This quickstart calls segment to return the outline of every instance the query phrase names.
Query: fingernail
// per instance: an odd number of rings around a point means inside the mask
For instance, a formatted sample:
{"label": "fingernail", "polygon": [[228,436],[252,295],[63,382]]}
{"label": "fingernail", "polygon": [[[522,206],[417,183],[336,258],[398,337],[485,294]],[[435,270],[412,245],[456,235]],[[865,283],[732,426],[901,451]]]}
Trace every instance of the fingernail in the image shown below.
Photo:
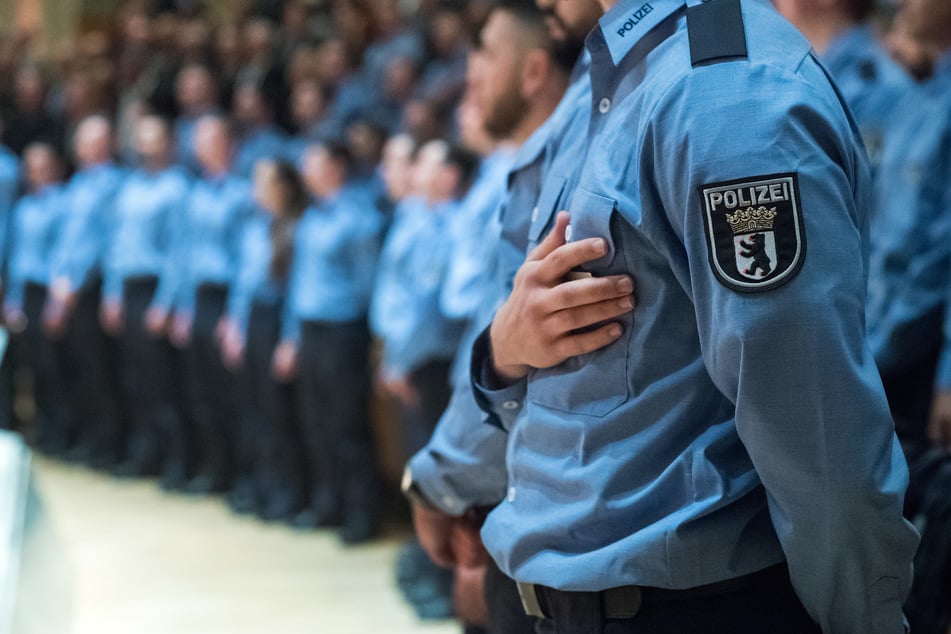
{"label": "fingernail", "polygon": [[606,241],[602,239],[599,239],[594,242],[593,247],[596,253],[603,254],[607,252],[607,245]]}
{"label": "fingernail", "polygon": [[626,297],[618,300],[618,306],[623,309],[628,310],[633,308],[633,301],[631,297]]}
{"label": "fingernail", "polygon": [[614,325],[609,328],[608,333],[611,337],[615,337],[615,338],[620,336],[622,331],[621,327],[618,325]]}
{"label": "fingernail", "polygon": [[633,292],[633,281],[627,277],[623,277],[618,283],[618,287],[619,291],[625,293],[629,293]]}

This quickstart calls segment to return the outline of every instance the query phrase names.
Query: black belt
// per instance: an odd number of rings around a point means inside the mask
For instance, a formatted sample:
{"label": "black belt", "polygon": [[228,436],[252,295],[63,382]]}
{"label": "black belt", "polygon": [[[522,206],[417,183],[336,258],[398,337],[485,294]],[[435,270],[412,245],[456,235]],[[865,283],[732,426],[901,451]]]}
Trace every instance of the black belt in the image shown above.
{"label": "black belt", "polygon": [[697,599],[737,592],[752,588],[761,581],[767,582],[779,575],[788,579],[787,567],[784,563],[761,571],[722,581],[686,589],[670,589],[632,585],[615,587],[596,592],[579,592],[563,591],[548,587],[530,583],[518,582],[517,587],[526,615],[547,619],[552,617],[543,607],[550,601],[558,602],[559,598],[582,595],[598,595],[605,619],[629,619],[634,617],[645,607],[652,605]]}

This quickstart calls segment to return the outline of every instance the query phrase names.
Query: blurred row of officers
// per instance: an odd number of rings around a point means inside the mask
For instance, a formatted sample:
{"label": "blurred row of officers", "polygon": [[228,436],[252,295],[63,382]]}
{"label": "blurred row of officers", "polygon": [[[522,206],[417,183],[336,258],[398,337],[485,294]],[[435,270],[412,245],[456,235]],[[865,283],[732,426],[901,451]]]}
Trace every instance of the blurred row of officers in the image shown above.
{"label": "blurred row of officers", "polygon": [[[234,146],[227,119],[213,114],[198,121],[194,134],[199,176],[172,162],[174,140],[164,119],[146,115],[135,126],[138,166],[131,170],[112,163],[114,141],[110,120],[96,115],[82,122],[75,134],[77,172],[63,184],[61,159],[49,145],[27,147],[21,164],[26,191],[10,208],[6,244],[5,325],[14,336],[7,362],[5,416],[12,417],[10,374],[17,365],[32,368],[36,413],[33,427],[35,445],[52,452],[71,451],[73,456],[124,475],[160,475],[163,486],[199,493],[228,491],[233,507],[304,526],[339,525],[344,541],[362,541],[377,532],[381,511],[368,411],[371,394],[369,313],[372,304],[374,332],[383,345],[379,381],[405,405],[407,452],[423,446],[448,395],[448,368],[460,343],[464,320],[478,305],[483,275],[482,222],[499,199],[485,196],[486,182],[500,195],[504,185],[502,153],[480,162],[471,152],[435,140],[417,149],[409,136],[391,138],[381,170],[368,179],[353,177],[352,158],[346,146],[327,139],[298,149],[299,162],[272,155],[259,159],[249,180],[233,171]],[[4,157],[10,191],[16,187],[18,167],[13,155]],[[466,191],[469,211],[456,209]]]}

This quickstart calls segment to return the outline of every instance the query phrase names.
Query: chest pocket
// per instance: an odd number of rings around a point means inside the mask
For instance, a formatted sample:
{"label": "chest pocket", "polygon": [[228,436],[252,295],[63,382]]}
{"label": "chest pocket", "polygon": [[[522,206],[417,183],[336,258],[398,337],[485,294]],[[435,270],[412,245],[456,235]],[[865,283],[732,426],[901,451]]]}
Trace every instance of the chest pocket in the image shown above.
{"label": "chest pocket", "polygon": [[[528,385],[527,399],[545,407],[570,413],[602,417],[607,415],[629,399],[628,367],[629,347],[633,318],[629,315],[619,320],[624,330],[621,338],[607,347],[591,353],[572,358],[552,368],[534,370]],[[616,208],[615,201],[584,190],[579,190],[574,196],[569,209],[571,216],[571,241],[577,241],[594,237],[604,238],[608,244],[608,254],[586,265],[585,270],[597,277],[625,272],[623,258],[619,256],[612,236],[611,223]]]}
{"label": "chest pocket", "polygon": [[539,197],[537,206],[532,210],[530,220],[528,235],[528,250],[533,249],[545,235],[545,231],[551,224],[559,208],[566,184],[566,178],[552,177],[544,185]]}

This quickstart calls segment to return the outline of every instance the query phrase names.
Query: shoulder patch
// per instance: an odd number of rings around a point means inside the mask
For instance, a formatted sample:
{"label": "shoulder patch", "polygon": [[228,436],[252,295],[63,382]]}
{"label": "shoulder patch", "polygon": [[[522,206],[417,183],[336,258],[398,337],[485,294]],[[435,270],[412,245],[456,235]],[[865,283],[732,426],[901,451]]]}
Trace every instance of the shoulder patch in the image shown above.
{"label": "shoulder patch", "polygon": [[741,292],[758,292],[773,289],[791,280],[800,269],[805,256],[805,238],[797,173],[784,173],[702,185],[699,189],[710,264],[717,279],[730,289]]}

